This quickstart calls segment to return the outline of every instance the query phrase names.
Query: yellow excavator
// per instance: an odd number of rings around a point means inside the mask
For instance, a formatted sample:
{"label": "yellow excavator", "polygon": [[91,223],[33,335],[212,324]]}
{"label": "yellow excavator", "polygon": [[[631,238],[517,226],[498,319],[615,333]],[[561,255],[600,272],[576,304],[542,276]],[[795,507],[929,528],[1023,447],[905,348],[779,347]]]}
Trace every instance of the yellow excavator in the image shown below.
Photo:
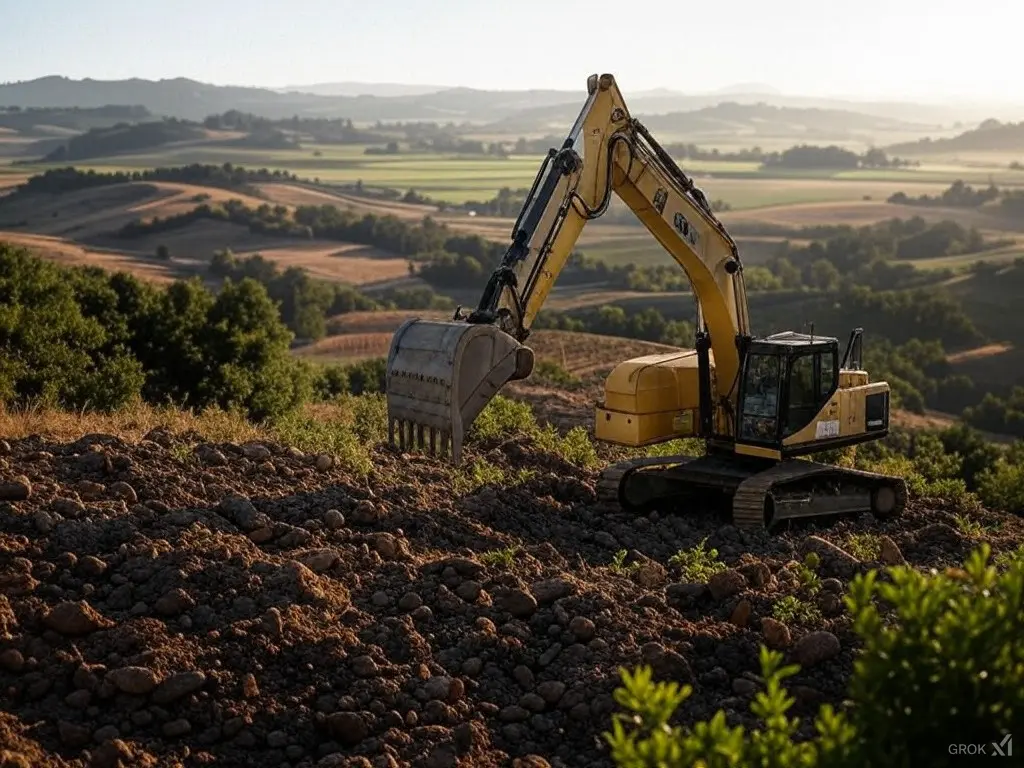
{"label": "yellow excavator", "polygon": [[609,375],[595,417],[594,438],[623,446],[647,446],[689,436],[705,439],[704,456],[663,456],[630,460],[608,466],[599,482],[599,496],[634,511],[663,508],[711,491],[731,499],[733,524],[742,528],[772,528],[781,520],[866,511],[881,517],[899,515],[906,502],[906,482],[901,478],[829,465],[795,457],[883,438],[889,429],[890,387],[886,382],[871,382],[861,363],[862,329],[853,330],[841,359],[837,338],[789,331],[760,338],[752,337],[739,250],[702,193],[636,118],[631,117],[613,75],[589,76],[586,103],[561,148],[549,150],[514,226],[510,246],[487,283],[475,312],[457,311],[451,323],[409,319],[394,333],[387,362],[386,387],[390,443],[406,450],[428,450],[460,463],[465,431],[506,382],[529,377],[535,355],[525,344],[532,325],[587,222],[603,216],[615,192],[683,269],[692,287],[697,317],[695,349],[641,357],[620,363]]}

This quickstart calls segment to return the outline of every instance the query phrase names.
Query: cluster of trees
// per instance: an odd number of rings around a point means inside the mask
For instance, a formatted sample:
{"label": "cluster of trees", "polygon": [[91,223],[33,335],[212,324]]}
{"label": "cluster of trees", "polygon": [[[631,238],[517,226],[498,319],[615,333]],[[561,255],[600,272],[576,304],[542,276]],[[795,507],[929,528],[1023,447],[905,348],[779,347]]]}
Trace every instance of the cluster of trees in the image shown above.
{"label": "cluster of trees", "polygon": [[326,335],[328,317],[355,311],[387,310],[454,309],[454,303],[448,298],[439,296],[428,289],[393,289],[383,292],[376,298],[371,298],[352,286],[313,278],[303,268],[291,267],[281,270],[276,263],[258,254],[240,259],[228,249],[214,252],[208,271],[213,275],[235,283],[249,279],[261,284],[277,307],[281,320],[298,339],[307,341],[319,339]]}
{"label": "cluster of trees", "polygon": [[978,428],[992,432],[1024,438],[1024,387],[1017,386],[1007,396],[1001,397],[989,392],[975,405],[966,409],[963,414],[965,421]]}
{"label": "cluster of trees", "polygon": [[299,377],[289,351],[291,338],[266,290],[252,279],[228,284],[215,296],[197,281],[175,283],[163,290],[124,273],[110,274],[98,268],[65,268],[37,258],[26,251],[0,244],[0,293],[5,297],[0,329],[0,402],[7,406],[42,404],[71,409],[116,409],[137,398],[156,404],[175,403],[197,407],[240,408],[257,420],[282,414],[305,399],[310,384]]}
{"label": "cluster of trees", "polygon": [[916,163],[895,157],[890,158],[882,149],[872,148],[862,154],[834,145],[824,147],[802,144],[777,153],[766,154],[761,160],[763,168],[768,169],[776,167],[790,169],[830,169],[885,168],[906,167]]}
{"label": "cluster of trees", "polygon": [[977,208],[999,198],[1000,190],[996,185],[992,184],[984,188],[975,188],[965,183],[961,180],[957,180],[940,195],[931,196],[922,194],[916,197],[911,197],[902,192],[893,193],[886,201],[894,204],[923,206],[944,207]]}
{"label": "cluster of trees", "polygon": [[1001,188],[992,183],[983,188],[976,188],[960,180],[956,180],[938,196],[922,195],[913,197],[901,192],[894,193],[886,201],[893,204],[937,207],[962,208],[978,208],[997,201],[999,205],[997,210],[1010,215],[1019,215],[1024,213],[1024,190]]}
{"label": "cluster of trees", "polygon": [[136,123],[123,122],[110,127],[94,128],[69,140],[53,150],[42,159],[46,162],[65,162],[106,156],[126,152],[146,150],[174,142],[201,139],[206,133],[194,123],[173,118],[166,118],[159,121]]}
{"label": "cluster of trees", "polygon": [[892,219],[872,225],[856,228],[845,226],[813,228],[813,233],[824,238],[803,246],[794,246],[787,241],[766,264],[785,288],[797,289],[803,287],[826,291],[833,291],[852,284],[884,289],[916,287],[949,277],[948,273],[940,270],[926,271],[918,270],[911,264],[897,262],[983,252],[1002,247],[1007,241],[986,239],[976,227],[967,228],[948,220],[930,224],[920,216],[909,219]]}
{"label": "cluster of trees", "polygon": [[254,184],[298,180],[295,175],[286,171],[263,169],[254,170],[226,163],[221,165],[205,164],[193,164],[175,167],[162,167],[141,171],[98,172],[93,170],[81,170],[71,166],[63,168],[50,169],[41,174],[34,175],[17,187],[16,194],[59,194],[87,189],[133,182],[171,182],[249,191],[249,185]]}

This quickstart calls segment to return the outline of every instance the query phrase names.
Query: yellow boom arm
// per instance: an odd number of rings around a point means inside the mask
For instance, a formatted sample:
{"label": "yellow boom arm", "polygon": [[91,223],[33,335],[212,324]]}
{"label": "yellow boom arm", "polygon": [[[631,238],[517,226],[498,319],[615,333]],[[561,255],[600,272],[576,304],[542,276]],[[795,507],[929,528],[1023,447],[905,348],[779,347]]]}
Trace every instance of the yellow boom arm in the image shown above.
{"label": "yellow boom arm", "polygon": [[514,228],[511,247],[489,283],[477,310],[468,317],[470,322],[493,322],[522,343],[573,249],[586,223],[604,214],[613,192],[624,202],[685,271],[692,285],[700,320],[709,333],[718,380],[729,386],[737,377],[740,361],[737,338],[750,336],[746,297],[736,244],[713,213],[705,197],[636,119],[631,118],[613,76],[607,74],[588,78],[588,99],[562,148],[549,152]]}
{"label": "yellow boom arm", "polygon": [[533,323],[570,256],[586,223],[604,214],[614,193],[623,200],[688,275],[697,307],[698,353],[706,360],[713,353],[716,385],[711,385],[709,373],[700,389],[709,396],[701,412],[733,412],[736,402],[742,350],[750,338],[747,302],[737,248],[703,195],[637,119],[631,118],[612,74],[588,77],[588,99],[560,150],[550,149],[513,228],[511,245],[486,285],[477,309],[466,316],[458,312],[453,322],[406,321],[394,335],[388,359],[387,392],[391,443],[426,446],[459,462],[464,431],[506,382],[527,377],[533,369],[533,352],[523,345]]}

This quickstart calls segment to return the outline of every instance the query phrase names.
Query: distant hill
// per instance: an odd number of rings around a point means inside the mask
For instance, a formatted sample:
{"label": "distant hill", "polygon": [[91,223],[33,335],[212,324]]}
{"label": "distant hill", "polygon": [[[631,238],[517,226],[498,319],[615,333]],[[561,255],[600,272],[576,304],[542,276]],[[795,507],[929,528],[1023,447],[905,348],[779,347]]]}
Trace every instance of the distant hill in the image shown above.
{"label": "distant hill", "polygon": [[[423,121],[487,123],[520,123],[554,110],[546,116],[563,124],[574,117],[585,95],[585,75],[576,90],[480,90],[460,87],[420,92],[425,87],[388,84],[331,83],[309,86],[315,94],[265,88],[213,85],[183,78],[154,81],[141,79],[110,81],[49,76],[30,81],[0,84],[0,105],[57,108],[101,108],[111,104],[137,104],[154,115],[196,120],[235,109],[269,118],[284,118],[293,116],[346,118],[363,124],[379,121]],[[995,114],[1007,119],[1024,119],[1024,104],[1018,110],[968,107],[894,103],[865,103],[769,93],[739,93],[735,90],[764,89],[759,83],[730,86],[729,102],[766,105],[784,108],[838,110],[916,124],[939,126],[961,121],[971,125]],[[686,94],[669,90],[629,90],[628,83],[623,83],[631,109],[638,116],[699,110],[719,105],[723,99],[721,93]],[[352,91],[372,88],[389,92],[394,95],[351,95]]]}
{"label": "distant hill", "polygon": [[[701,135],[734,132],[763,137],[804,135],[808,139],[822,138],[834,140],[862,133],[898,131],[922,134],[937,127],[932,125],[908,122],[849,110],[775,106],[766,103],[742,104],[732,101],[689,111],[679,111],[662,114],[648,113],[643,110],[644,100],[638,100],[639,106],[631,110],[653,131]],[[495,130],[524,131],[539,125],[547,127],[570,125],[579,109],[578,105],[556,105],[526,110],[487,127]]]}
{"label": "distant hill", "polygon": [[976,128],[950,138],[937,139],[925,138],[917,141],[898,144],[887,147],[886,151],[902,155],[929,154],[958,151],[1015,151],[1024,152],[1024,122],[1015,122],[1003,123],[995,119],[988,119]]}
{"label": "distant hill", "polygon": [[388,97],[417,96],[429,94],[449,89],[452,86],[428,85],[418,85],[394,83],[374,83],[352,82],[347,81],[302,85],[291,85],[275,90],[281,93],[288,93],[293,92],[323,96],[369,96]]}
{"label": "distant hill", "polygon": [[44,159],[48,162],[75,161],[118,154],[122,152],[143,151],[175,142],[204,139],[208,133],[197,125],[172,119],[128,125],[119,124],[109,128],[94,129],[74,137],[49,152]]}
{"label": "distant hill", "polygon": [[93,108],[69,107],[0,108],[0,128],[7,129],[27,138],[48,136],[87,131],[94,128],[110,127],[120,122],[137,122],[152,118],[153,114],[143,106],[104,105]]}

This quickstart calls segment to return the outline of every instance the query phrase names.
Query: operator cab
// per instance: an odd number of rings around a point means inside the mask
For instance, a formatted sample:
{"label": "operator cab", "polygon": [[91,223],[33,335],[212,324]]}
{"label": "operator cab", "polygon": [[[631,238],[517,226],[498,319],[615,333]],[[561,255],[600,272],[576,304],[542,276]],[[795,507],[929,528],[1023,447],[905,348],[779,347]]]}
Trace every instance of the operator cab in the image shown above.
{"label": "operator cab", "polygon": [[769,446],[779,446],[784,439],[806,427],[829,401],[838,386],[840,365],[837,338],[791,332],[783,332],[750,342],[744,361],[739,395],[738,438],[741,442]]}

